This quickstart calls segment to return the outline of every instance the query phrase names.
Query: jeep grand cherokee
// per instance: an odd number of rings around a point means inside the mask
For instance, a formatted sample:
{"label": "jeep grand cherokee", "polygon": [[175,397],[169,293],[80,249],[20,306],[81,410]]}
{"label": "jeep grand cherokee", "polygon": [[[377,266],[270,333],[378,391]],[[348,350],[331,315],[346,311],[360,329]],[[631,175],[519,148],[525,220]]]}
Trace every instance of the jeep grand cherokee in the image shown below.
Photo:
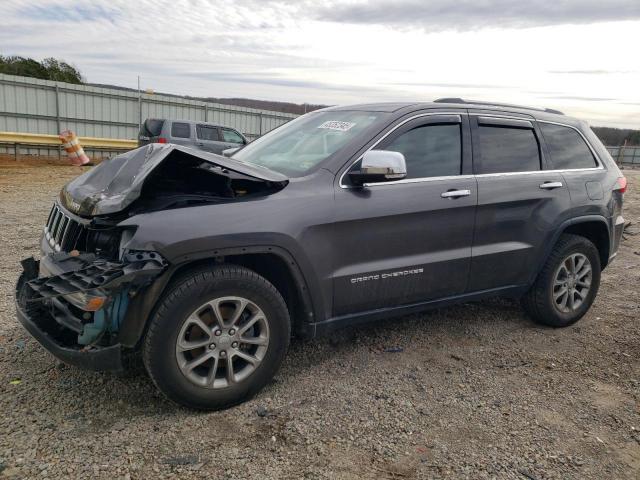
{"label": "jeep grand cherokee", "polygon": [[586,123],[549,110],[445,99],[431,103],[360,105],[325,109],[301,116],[246,146],[229,158],[172,144],[151,144],[107,160],[64,186],[43,229],[41,260],[25,259],[16,294],[18,319],[41,344],[64,362],[94,369],[121,369],[124,353],[141,351],[145,367],[158,388],[174,401],[193,408],[216,409],[234,405],[255,394],[274,376],[284,357],[292,335],[311,337],[338,327],[496,295],[517,297],[533,320],[558,328],[574,323],[588,311],[598,291],[601,271],[615,256],[623,229],[622,204],[627,181]]}

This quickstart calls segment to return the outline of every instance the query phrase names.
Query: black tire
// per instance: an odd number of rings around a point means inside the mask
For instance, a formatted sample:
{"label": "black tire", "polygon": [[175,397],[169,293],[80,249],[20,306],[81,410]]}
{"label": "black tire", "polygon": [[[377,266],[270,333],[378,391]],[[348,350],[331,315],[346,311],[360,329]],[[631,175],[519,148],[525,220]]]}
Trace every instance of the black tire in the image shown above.
{"label": "black tire", "polygon": [[[600,282],[601,268],[599,252],[593,243],[584,237],[571,234],[563,234],[557,242],[530,290],[523,296],[522,301],[523,307],[530,317],[538,323],[553,327],[566,327],[573,324],[585,315],[591,306],[597,294]],[[563,261],[573,254],[581,254],[587,257],[591,265],[592,274],[590,287],[581,305],[573,311],[565,312],[560,310],[553,298],[553,287],[556,273]]]}
{"label": "black tire", "polygon": [[[288,348],[291,332],[288,310],[282,297],[273,285],[256,273],[244,267],[232,265],[222,265],[203,268],[188,272],[173,283],[155,311],[145,338],[143,349],[143,360],[150,377],[161,392],[173,401],[186,407],[203,410],[219,410],[238,404],[252,397],[270,381],[279,369]],[[181,329],[187,318],[197,308],[210,300],[225,296],[241,296],[256,304],[264,312],[269,330],[269,344],[261,362],[247,378],[223,388],[208,388],[194,384],[180,371],[176,350],[176,342]]]}

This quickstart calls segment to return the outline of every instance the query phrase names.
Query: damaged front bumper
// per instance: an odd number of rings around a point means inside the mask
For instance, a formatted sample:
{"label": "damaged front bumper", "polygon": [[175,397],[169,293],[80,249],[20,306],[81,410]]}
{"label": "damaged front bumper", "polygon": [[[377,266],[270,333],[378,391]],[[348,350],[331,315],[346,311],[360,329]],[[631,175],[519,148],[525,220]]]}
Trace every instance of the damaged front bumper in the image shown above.
{"label": "damaged front bumper", "polygon": [[93,370],[120,370],[122,366],[122,347],[118,341],[118,334],[130,300],[137,295],[167,268],[167,263],[157,252],[126,252],[122,262],[111,262],[91,254],[78,254],[56,253],[47,255],[39,262],[30,257],[22,262],[24,270],[16,288],[16,303],[17,317],[30,334],[55,356],[66,363]]}

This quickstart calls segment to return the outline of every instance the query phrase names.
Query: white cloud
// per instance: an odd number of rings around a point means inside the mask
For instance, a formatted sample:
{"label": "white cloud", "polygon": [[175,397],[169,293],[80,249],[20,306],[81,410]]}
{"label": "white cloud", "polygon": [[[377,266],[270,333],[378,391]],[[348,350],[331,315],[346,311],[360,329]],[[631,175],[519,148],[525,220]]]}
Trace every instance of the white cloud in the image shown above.
{"label": "white cloud", "polygon": [[[0,53],[37,57],[57,56],[77,65],[90,82],[135,86],[137,74],[141,74],[143,87],[178,94],[226,97],[244,97],[301,102],[337,104],[389,100],[429,100],[446,95],[557,108],[589,120],[593,124],[640,128],[640,68],[633,63],[633,50],[640,39],[640,20],[617,21],[620,17],[612,3],[610,10],[589,1],[587,10],[572,21],[575,4],[561,0],[546,20],[543,10],[512,9],[508,15],[496,11],[494,17],[508,19],[491,25],[491,9],[469,10],[469,18],[448,29],[428,30],[418,21],[397,27],[399,21],[383,22],[373,17],[362,21],[328,15],[312,3],[242,1],[166,0],[132,2],[123,0],[71,1],[26,0],[1,3]],[[397,6],[384,1],[385,8],[395,13],[388,18],[402,19],[411,13],[411,2]],[[452,18],[450,10],[431,23],[443,25]],[[354,2],[333,5],[346,11]],[[528,14],[537,21],[517,21]],[[430,9],[429,18],[437,16],[437,10]],[[524,29],[521,25],[547,25]],[[422,8],[416,18],[426,18]],[[633,13],[635,2],[626,2]],[[466,12],[458,7],[458,17]]]}

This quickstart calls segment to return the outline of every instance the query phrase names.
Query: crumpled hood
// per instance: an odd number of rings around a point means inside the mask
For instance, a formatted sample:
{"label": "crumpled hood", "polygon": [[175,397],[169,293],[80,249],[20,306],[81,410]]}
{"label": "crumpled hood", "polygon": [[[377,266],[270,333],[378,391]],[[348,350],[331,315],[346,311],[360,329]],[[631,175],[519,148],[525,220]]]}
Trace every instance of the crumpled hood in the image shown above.
{"label": "crumpled hood", "polygon": [[153,143],[124,153],[107,160],[71,181],[60,192],[60,201],[68,210],[82,216],[104,215],[121,211],[127,207],[139,197],[145,180],[162,162],[171,161],[172,152],[180,152],[218,167],[223,175],[229,171],[236,172],[251,178],[285,186],[288,182],[288,178],[281,174],[260,166],[187,147],[171,144],[161,144]]}

